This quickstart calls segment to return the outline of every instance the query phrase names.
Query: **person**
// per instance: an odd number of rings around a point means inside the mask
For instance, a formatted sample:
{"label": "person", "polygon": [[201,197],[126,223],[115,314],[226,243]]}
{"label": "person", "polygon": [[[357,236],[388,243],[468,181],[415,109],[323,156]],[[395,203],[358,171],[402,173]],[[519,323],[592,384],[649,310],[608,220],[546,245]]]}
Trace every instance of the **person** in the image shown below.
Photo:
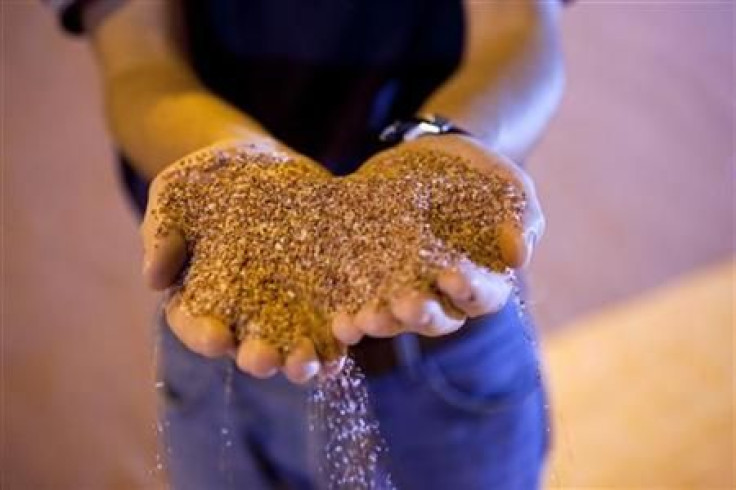
{"label": "person", "polygon": [[[87,34],[99,64],[110,130],[120,153],[122,179],[143,219],[144,277],[149,286],[160,291],[172,285],[186,263],[186,245],[179,234],[156,235],[156,215],[150,211],[161,190],[156,177],[180,158],[225,142],[307,158],[337,175],[349,174],[383,150],[410,152],[422,147],[440,148],[483,167],[504,166],[524,189],[528,203],[522,227],[505,227],[501,243],[503,259],[511,268],[526,266],[545,225],[530,176],[510,161],[523,162],[556,109],[564,86],[558,20],[561,4],[551,0],[500,0],[489,2],[450,0],[211,0],[207,1],[65,0],[55,2],[66,30]],[[532,333],[512,296],[508,276],[471,266],[440,271],[435,294],[410,291],[380,307],[368,305],[355,315],[337,314],[331,324],[336,338],[349,346],[364,371],[378,421],[389,449],[386,469],[399,489],[531,489],[540,487],[549,436],[545,397]],[[216,318],[193,318],[172,301],[166,315],[171,328],[161,328],[161,354],[168,468],[174,489],[316,488],[313,463],[309,456],[304,384],[325,368],[307,342],[296,359],[282,359],[264,342],[247,339],[236,347],[227,326]],[[223,412],[229,402],[232,433],[228,471],[221,471]],[[238,367],[231,391],[225,387],[233,365]],[[378,138],[390,126],[391,142]]]}

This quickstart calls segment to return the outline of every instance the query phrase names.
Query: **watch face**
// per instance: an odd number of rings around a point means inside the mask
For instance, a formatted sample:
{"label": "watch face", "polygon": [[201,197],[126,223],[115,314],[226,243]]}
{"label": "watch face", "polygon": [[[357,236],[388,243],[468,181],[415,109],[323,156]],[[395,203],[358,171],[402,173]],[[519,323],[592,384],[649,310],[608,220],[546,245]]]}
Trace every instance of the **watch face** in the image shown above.
{"label": "watch face", "polygon": [[452,126],[451,121],[448,119],[439,115],[429,114],[421,118],[421,121],[425,121],[433,124],[442,130],[443,130]]}
{"label": "watch face", "polygon": [[422,122],[415,123],[412,128],[409,129],[404,133],[403,138],[404,141],[410,141],[422,136],[429,135],[434,135],[442,133],[442,128],[434,123],[426,121],[420,121]]}
{"label": "watch face", "polygon": [[450,133],[468,134],[467,132],[453,126],[449,120],[443,117],[435,115],[427,115],[422,117],[418,117],[408,120],[399,120],[386,127],[379,135],[379,140],[383,142],[395,144],[401,141],[410,141],[422,136]]}

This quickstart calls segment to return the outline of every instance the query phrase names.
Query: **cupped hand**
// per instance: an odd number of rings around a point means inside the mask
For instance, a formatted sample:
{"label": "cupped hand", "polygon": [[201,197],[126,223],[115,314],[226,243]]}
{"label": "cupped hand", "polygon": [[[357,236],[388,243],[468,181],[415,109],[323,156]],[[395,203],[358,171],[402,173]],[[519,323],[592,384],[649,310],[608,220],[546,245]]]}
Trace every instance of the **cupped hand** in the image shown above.
{"label": "cupped hand", "polygon": [[500,272],[481,267],[468,260],[444,269],[438,272],[429,291],[405,290],[381,301],[369,302],[353,315],[341,311],[334,316],[332,330],[337,339],[348,345],[356,345],[364,336],[377,337],[391,337],[408,331],[427,336],[439,336],[449,334],[461,328],[467,319],[498,312],[504,307],[514,287],[511,275],[514,269],[526,266],[530,261],[535,245],[544,232],[545,222],[532,180],[525,171],[503,156],[492,152],[471,138],[454,135],[424,137],[405,143],[376,155],[364,164],[361,171],[388,166],[400,156],[404,158],[430,150],[434,150],[459,156],[469,165],[479,171],[500,174],[524,194],[525,205],[521,220],[500,223],[498,233],[498,246],[505,270]]}
{"label": "cupped hand", "polygon": [[207,155],[219,150],[246,149],[256,154],[266,154],[308,166],[314,173],[326,173],[319,165],[285,147],[259,146],[228,142],[211,146],[187,156],[166,168],[151,182],[148,204],[140,230],[144,249],[143,272],[144,280],[151,289],[160,290],[171,288],[172,292],[165,305],[165,313],[168,324],[179,340],[192,351],[206,357],[214,358],[231,355],[241,370],[259,378],[267,378],[281,371],[292,382],[304,384],[320,372],[332,372],[339,368],[342,359],[338,358],[327,361],[318,356],[312,339],[305,337],[296,340],[286,354],[265,340],[257,337],[247,337],[237,344],[233,329],[222,319],[212,315],[193,315],[183,302],[181,294],[172,287],[176,285],[188,259],[188,245],[181,230],[162,213],[161,203],[165,188],[174,179],[181,179],[185,169],[199,164],[201,155]]}

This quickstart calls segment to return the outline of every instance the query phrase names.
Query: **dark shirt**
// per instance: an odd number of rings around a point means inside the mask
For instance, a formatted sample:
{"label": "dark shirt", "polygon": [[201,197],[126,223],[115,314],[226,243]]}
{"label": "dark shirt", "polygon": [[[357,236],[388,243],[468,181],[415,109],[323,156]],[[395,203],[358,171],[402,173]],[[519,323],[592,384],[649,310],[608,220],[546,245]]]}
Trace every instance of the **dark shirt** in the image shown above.
{"label": "dark shirt", "polygon": [[295,149],[321,162],[336,173],[350,172],[374,147],[376,133],[396,118],[412,116],[429,94],[449,76],[461,60],[463,37],[463,16],[459,0],[265,0],[257,1],[227,0],[207,1],[190,0],[183,3],[193,68],[208,87],[256,119],[278,138]]}

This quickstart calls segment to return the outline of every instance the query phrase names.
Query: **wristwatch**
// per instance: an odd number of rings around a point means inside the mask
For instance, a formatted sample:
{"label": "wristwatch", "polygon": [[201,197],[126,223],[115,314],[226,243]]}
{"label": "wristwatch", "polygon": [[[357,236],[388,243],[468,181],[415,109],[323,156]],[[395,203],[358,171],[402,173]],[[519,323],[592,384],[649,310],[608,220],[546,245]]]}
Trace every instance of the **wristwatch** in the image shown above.
{"label": "wristwatch", "polygon": [[381,131],[378,138],[382,143],[392,145],[401,142],[411,141],[423,136],[431,135],[454,134],[470,135],[470,133],[456,126],[448,119],[438,115],[429,114],[427,115],[419,116],[404,120],[399,120],[394,122]]}

